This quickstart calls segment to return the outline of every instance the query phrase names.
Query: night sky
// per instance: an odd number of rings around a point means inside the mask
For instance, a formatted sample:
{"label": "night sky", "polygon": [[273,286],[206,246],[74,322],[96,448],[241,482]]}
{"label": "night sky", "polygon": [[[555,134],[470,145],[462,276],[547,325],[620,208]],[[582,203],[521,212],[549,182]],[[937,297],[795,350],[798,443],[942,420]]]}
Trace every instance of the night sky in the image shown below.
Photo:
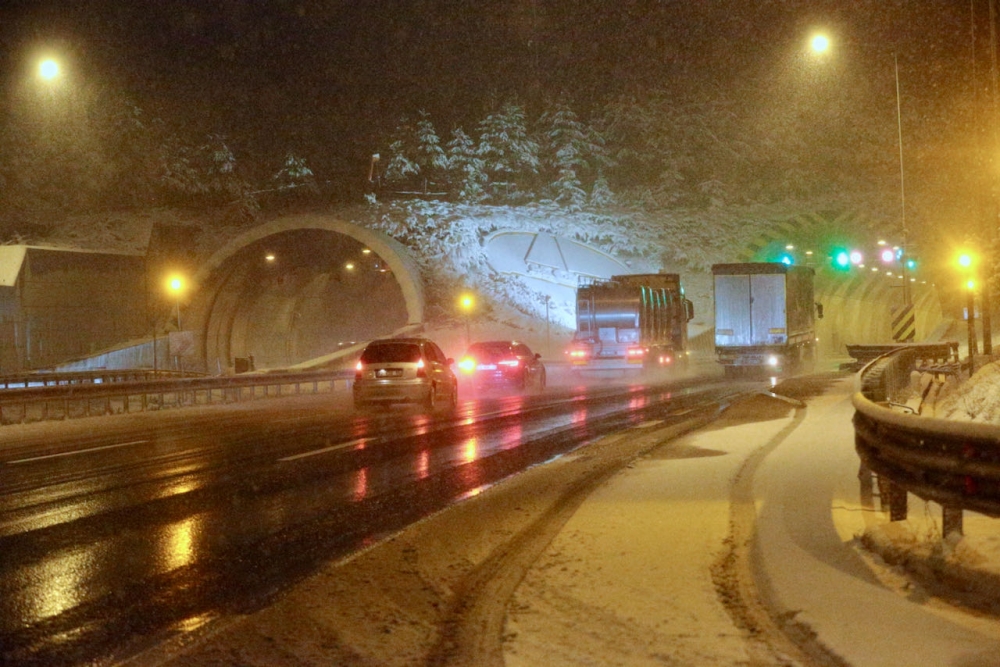
{"label": "night sky", "polygon": [[[158,0],[152,1],[85,0],[61,2],[7,0],[0,8],[0,73],[6,91],[31,75],[38,53],[49,52],[65,60],[67,77],[131,96],[148,113],[192,134],[220,133],[245,156],[281,155],[289,148],[338,169],[365,169],[367,155],[380,149],[401,115],[427,110],[443,137],[457,124],[469,129],[498,103],[514,98],[531,108],[550,96],[565,95],[583,117],[608,96],[661,88],[680,98],[716,94],[753,98],[782,80],[812,28],[828,29],[840,45],[841,79],[831,84],[845,97],[859,81],[878,81],[883,95],[891,104],[891,52],[898,52],[907,103],[927,109],[970,92],[971,30],[969,2],[934,0],[783,1],[773,0],[503,0],[494,2],[349,0],[345,1]],[[978,1],[980,51],[986,47],[985,0]]]}

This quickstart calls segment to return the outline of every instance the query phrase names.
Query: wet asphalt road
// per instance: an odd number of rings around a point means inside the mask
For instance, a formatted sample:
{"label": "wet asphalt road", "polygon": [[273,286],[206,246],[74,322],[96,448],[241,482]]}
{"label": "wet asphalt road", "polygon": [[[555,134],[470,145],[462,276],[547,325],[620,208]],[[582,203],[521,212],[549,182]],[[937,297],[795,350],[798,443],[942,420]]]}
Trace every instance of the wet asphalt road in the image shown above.
{"label": "wet asphalt road", "polygon": [[704,378],[654,386],[551,387],[541,396],[490,396],[461,401],[457,412],[426,413],[405,407],[355,414],[346,395],[273,400],[253,409],[195,409],[166,412],[144,419],[115,417],[58,424],[0,446],[0,663],[24,665],[111,663],[140,651],[171,633],[192,629],[214,619],[255,610],[329,560],[346,555],[521,470],[567,452],[605,434],[650,420],[669,420],[747,389]]}

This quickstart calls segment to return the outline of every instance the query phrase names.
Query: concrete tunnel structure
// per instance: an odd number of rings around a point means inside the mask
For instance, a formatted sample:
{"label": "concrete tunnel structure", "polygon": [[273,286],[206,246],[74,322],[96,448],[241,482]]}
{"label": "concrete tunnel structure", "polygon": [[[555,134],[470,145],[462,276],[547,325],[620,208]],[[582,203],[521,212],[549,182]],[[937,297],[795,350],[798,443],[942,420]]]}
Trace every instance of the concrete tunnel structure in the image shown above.
{"label": "concrete tunnel structure", "polygon": [[331,215],[306,214],[283,217],[253,228],[229,241],[204,263],[193,278],[192,300],[186,309],[185,328],[195,332],[193,364],[213,373],[232,367],[236,359],[253,357],[256,368],[282,368],[328,355],[357,342],[422,324],[424,316],[424,295],[418,267],[402,245],[385,234],[350,223]]}
{"label": "concrete tunnel structure", "polygon": [[[325,214],[302,214],[282,217],[253,228],[232,239],[212,255],[193,278],[196,286],[184,328],[196,331],[196,360],[209,374],[232,367],[234,359],[253,356],[257,368],[282,368],[330,355],[346,344],[421,326],[424,318],[424,295],[418,266],[404,246],[385,234]],[[824,319],[816,321],[820,356],[844,356],[846,344],[892,342],[892,309],[902,305],[900,283],[883,275],[864,272],[845,273],[819,268],[816,277],[816,300],[824,305]],[[944,319],[936,289],[917,283],[912,288],[917,341],[928,337]],[[354,272],[345,269],[347,261],[356,261]],[[264,258],[269,252],[275,257],[271,262]]]}
{"label": "concrete tunnel structure", "polygon": [[[192,280],[190,300],[183,308],[183,329],[193,332],[192,351],[184,357],[183,368],[215,374],[235,370],[236,360],[254,358],[256,368],[321,367],[339,354],[356,352],[351,343],[418,329],[424,324],[425,302],[420,269],[407,248],[387,235],[343,220],[333,214],[301,214],[284,216],[249,229],[226,242],[201,265]],[[818,351],[822,358],[844,357],[849,343],[891,343],[893,310],[902,305],[901,282],[881,272],[859,271],[844,272],[816,266],[815,299],[824,306],[824,318],[817,321]],[[60,366],[60,370],[151,367],[156,344],[145,340]],[[940,331],[945,318],[936,287],[917,282],[912,285],[916,340],[924,340]],[[157,355],[160,368],[176,367],[168,344],[161,336]],[[691,339],[700,355],[713,355],[710,332]],[[711,303],[700,303],[701,313],[712,313]]]}

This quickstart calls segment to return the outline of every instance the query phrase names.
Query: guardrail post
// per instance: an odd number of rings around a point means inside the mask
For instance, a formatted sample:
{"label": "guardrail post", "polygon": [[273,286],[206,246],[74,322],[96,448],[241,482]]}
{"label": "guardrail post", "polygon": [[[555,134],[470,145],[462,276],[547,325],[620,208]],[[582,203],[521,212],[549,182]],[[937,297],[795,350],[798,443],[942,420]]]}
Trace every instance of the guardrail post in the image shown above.
{"label": "guardrail post", "polygon": [[964,535],[963,528],[963,511],[961,507],[946,506],[942,506],[942,536],[946,539],[953,534],[960,536]]}
{"label": "guardrail post", "polygon": [[862,463],[859,469],[858,476],[860,483],[860,500],[862,508],[870,509],[874,509],[874,489],[873,476],[871,471],[867,466]]}
{"label": "guardrail post", "polygon": [[889,509],[890,517],[890,521],[903,521],[907,519],[908,511],[908,495],[906,489],[903,488],[891,481],[880,477],[880,486],[883,498],[883,508],[887,504]]}

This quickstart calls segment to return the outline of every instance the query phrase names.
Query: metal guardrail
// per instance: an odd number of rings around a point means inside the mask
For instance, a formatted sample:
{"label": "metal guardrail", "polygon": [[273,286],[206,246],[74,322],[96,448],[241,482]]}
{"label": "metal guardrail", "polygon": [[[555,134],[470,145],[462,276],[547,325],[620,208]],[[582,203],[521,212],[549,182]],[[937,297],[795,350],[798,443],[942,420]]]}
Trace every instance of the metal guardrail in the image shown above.
{"label": "metal guardrail", "polygon": [[925,359],[933,358],[941,363],[959,362],[959,343],[955,341],[943,341],[934,343],[902,343],[880,344],[854,344],[846,345],[847,352],[855,361],[848,364],[843,364],[841,368],[851,368],[855,370],[859,370],[877,358],[896,350],[913,349]]}
{"label": "metal guardrail", "polygon": [[[987,424],[951,421],[892,410],[890,403],[902,399],[901,392],[910,386],[910,374],[936,360],[930,347],[913,346],[892,350],[870,362],[860,373],[860,391],[853,396],[856,450],[861,460],[862,496],[872,497],[871,472],[876,475],[882,506],[888,506],[891,521],[905,520],[907,515],[907,493],[939,503],[943,509],[943,535],[962,530],[962,510],[968,509],[993,517],[1000,517],[1000,427]],[[941,372],[932,363],[927,372]]]}
{"label": "metal guardrail", "polygon": [[0,425],[5,424],[127,413],[149,410],[239,402],[306,393],[325,393],[349,388],[354,371],[339,371],[245,374],[236,376],[95,382],[81,382],[0,390]]}
{"label": "metal guardrail", "polygon": [[116,382],[141,381],[189,377],[204,377],[204,373],[185,372],[174,370],[130,369],[101,369],[103,370],[62,372],[46,371],[38,371],[0,376],[0,388],[4,389],[75,384],[100,384]]}

